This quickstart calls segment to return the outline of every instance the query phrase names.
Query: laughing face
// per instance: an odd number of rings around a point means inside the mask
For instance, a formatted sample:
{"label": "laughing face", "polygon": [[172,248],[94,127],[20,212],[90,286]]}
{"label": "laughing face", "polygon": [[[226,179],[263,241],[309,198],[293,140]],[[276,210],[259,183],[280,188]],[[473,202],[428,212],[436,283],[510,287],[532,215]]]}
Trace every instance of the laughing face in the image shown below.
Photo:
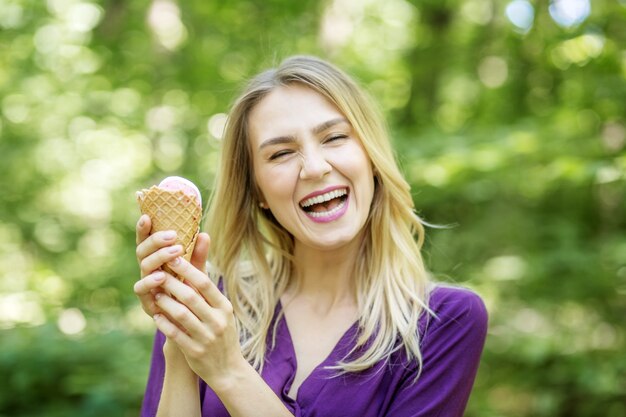
{"label": "laughing face", "polygon": [[374,180],[371,162],[353,128],[341,112],[322,95],[303,85],[293,84],[275,89],[261,100],[253,109],[248,120],[255,179],[261,193],[261,198],[277,220],[294,238],[297,245],[303,245],[324,250],[337,248],[357,241],[369,214],[374,192]]}

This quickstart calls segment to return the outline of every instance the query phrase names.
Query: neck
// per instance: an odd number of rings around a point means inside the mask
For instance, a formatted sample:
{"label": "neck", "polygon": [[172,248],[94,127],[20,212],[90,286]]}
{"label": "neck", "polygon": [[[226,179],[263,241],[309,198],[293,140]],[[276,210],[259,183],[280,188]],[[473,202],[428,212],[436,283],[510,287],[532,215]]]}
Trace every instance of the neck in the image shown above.
{"label": "neck", "polygon": [[330,305],[347,301],[354,302],[355,298],[355,289],[353,279],[353,274],[360,242],[356,239],[343,247],[331,250],[322,250],[296,243],[294,250],[295,266],[295,274],[292,283],[287,291],[289,298],[303,297],[314,298],[319,302]]}

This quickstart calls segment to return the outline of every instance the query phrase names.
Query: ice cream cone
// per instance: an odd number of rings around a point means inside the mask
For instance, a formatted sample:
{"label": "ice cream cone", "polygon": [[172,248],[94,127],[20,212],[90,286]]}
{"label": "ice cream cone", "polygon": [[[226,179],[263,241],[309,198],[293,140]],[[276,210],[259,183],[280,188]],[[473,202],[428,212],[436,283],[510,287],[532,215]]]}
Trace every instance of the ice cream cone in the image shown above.
{"label": "ice cream cone", "polygon": [[[202,211],[201,204],[197,197],[186,193],[181,190],[172,190],[153,186],[137,193],[137,199],[142,213],[150,217],[152,224],[151,233],[167,230],[175,230],[177,234],[176,244],[180,244],[184,249],[184,259],[190,261],[198,234]],[[179,276],[164,264],[163,269],[174,276]]]}

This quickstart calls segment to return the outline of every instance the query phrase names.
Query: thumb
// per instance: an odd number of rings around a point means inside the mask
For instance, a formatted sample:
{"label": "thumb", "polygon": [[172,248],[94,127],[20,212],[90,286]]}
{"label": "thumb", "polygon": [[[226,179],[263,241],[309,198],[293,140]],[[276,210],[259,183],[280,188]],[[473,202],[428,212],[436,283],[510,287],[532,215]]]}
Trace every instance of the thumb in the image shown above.
{"label": "thumb", "polygon": [[208,234],[204,232],[198,234],[195,245],[194,250],[191,257],[191,264],[198,269],[205,273],[206,273],[206,261],[207,261],[210,244],[210,238]]}

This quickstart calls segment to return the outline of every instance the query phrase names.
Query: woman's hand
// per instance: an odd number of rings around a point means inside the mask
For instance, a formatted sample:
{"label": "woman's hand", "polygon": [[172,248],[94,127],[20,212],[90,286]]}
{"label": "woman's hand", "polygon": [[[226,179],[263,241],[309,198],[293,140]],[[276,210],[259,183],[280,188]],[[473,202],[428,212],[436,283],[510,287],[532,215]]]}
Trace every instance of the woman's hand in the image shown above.
{"label": "woman's hand", "polygon": [[247,364],[241,353],[240,345],[231,303],[219,290],[204,272],[182,258],[182,256],[168,263],[169,267],[186,280],[184,283],[168,275],[162,285],[163,291],[155,294],[156,306],[161,313],[154,315],[155,322],[160,331],[168,338],[168,342],[173,341],[184,355],[191,369],[212,387],[227,384],[230,377]]}
{"label": "woman's hand", "polygon": [[[159,311],[155,301],[155,295],[162,292],[161,286],[164,282],[167,274],[161,269],[164,264],[175,259],[183,254],[183,249],[181,245],[174,245],[176,241],[176,233],[172,231],[163,231],[150,234],[151,226],[151,218],[145,214],[140,217],[136,227],[136,255],[140,268],[140,279],[134,286],[134,291],[141,303],[143,309],[148,315],[152,316]],[[205,233],[199,233],[191,260],[192,264],[201,271],[206,271],[206,262],[209,245],[209,236]]]}

